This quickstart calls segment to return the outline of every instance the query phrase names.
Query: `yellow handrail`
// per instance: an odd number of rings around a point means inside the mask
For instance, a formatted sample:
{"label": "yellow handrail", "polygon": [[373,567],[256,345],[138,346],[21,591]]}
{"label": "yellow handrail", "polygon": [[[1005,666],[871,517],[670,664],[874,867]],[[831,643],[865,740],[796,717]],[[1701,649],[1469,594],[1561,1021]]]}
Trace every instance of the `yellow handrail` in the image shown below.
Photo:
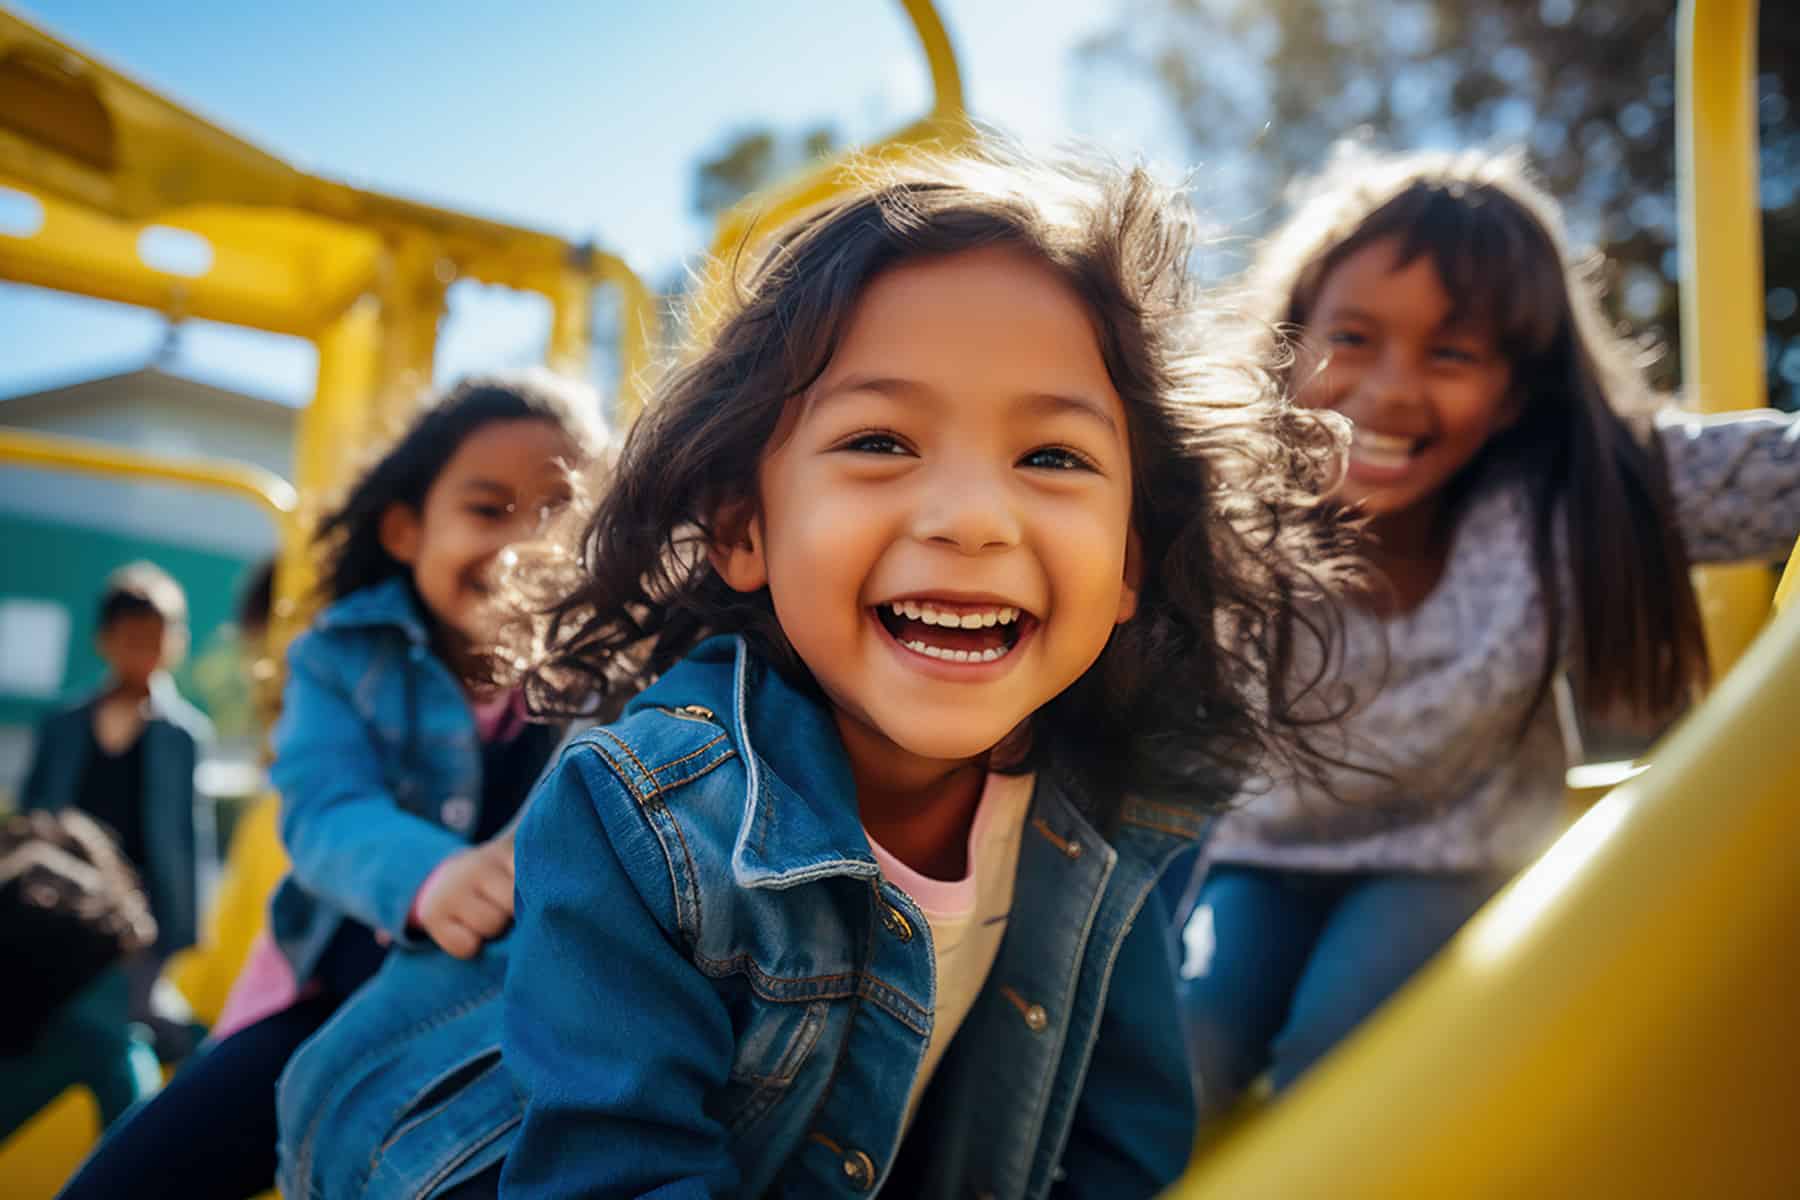
{"label": "yellow handrail", "polygon": [[712,245],[715,268],[730,263],[762,235],[777,229],[797,215],[839,193],[856,183],[858,164],[926,146],[947,150],[955,148],[973,134],[965,113],[961,76],[952,41],[931,0],[900,0],[925,56],[932,83],[933,107],[927,115],[898,132],[854,152],[833,157],[784,184],[746,197],[722,215]]}
{"label": "yellow handrail", "polygon": [[151,455],[89,440],[0,427],[0,461],[21,467],[33,467],[154,481],[223,491],[258,504],[280,525],[297,509],[297,495],[292,485],[276,474],[253,464]]}

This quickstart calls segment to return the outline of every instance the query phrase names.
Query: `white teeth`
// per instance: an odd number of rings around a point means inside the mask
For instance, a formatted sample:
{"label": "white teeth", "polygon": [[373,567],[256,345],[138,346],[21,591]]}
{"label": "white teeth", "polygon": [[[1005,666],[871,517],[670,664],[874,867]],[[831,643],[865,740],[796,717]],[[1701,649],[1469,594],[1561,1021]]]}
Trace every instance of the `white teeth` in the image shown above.
{"label": "white teeth", "polygon": [[1011,606],[965,613],[958,613],[941,610],[913,601],[889,601],[889,607],[894,614],[930,625],[951,628],[973,629],[1014,623],[1022,611]]}
{"label": "white teeth", "polygon": [[1354,430],[1354,441],[1363,447],[1382,452],[1401,454],[1410,453],[1421,439],[1387,434],[1359,427]]}
{"label": "white teeth", "polygon": [[1352,456],[1366,463],[1379,468],[1398,470],[1406,466],[1420,443],[1421,439],[1385,434],[1359,427],[1353,433]]}
{"label": "white teeth", "polygon": [[940,647],[916,640],[909,640],[901,643],[907,648],[923,655],[947,661],[960,662],[992,662],[1004,657],[1011,648],[990,648],[980,651],[953,650]]}

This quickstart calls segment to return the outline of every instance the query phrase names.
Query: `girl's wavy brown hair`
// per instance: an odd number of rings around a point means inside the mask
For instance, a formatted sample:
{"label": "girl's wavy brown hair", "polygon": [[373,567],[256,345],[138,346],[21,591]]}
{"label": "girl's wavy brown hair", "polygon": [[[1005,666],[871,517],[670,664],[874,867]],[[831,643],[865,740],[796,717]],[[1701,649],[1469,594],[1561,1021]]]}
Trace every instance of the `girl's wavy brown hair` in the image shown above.
{"label": "girl's wavy brown hair", "polygon": [[1003,769],[1049,771],[1078,781],[1106,821],[1123,790],[1197,806],[1223,802],[1271,750],[1301,758],[1320,705],[1295,703],[1321,679],[1290,680],[1287,666],[1301,638],[1328,649],[1339,636],[1332,597],[1351,568],[1350,538],[1316,498],[1337,478],[1347,434],[1340,418],[1291,408],[1254,356],[1247,333],[1203,312],[1188,273],[1196,223],[1183,198],[1146,174],[1085,160],[1037,161],[990,143],[976,153],[869,170],[863,186],[781,230],[751,268],[728,286],[729,298],[664,379],[628,437],[595,511],[562,555],[538,559],[519,579],[541,619],[511,654],[536,709],[570,714],[662,673],[709,634],[740,634],[786,677],[816,687],[779,626],[768,593],[735,593],[706,561],[716,517],[755,505],[758,467],[782,415],[824,372],[867,283],[900,263],[1000,245],[1029,253],[1063,278],[1087,306],[1107,370],[1128,414],[1135,524],[1146,568],[1136,617],[1116,628],[1096,664],[1033,717],[1021,757]]}
{"label": "girl's wavy brown hair", "polygon": [[[1533,558],[1550,635],[1537,689],[1540,703],[1551,689],[1565,642],[1575,645],[1584,700],[1595,710],[1657,718],[1675,710],[1708,675],[1702,627],[1650,411],[1655,399],[1642,374],[1647,349],[1612,331],[1601,307],[1600,257],[1572,254],[1557,204],[1529,172],[1521,155],[1481,152],[1384,155],[1347,143],[1320,177],[1299,184],[1296,211],[1264,245],[1249,275],[1267,322],[1293,334],[1303,333],[1330,272],[1363,247],[1390,240],[1398,247],[1398,266],[1427,257],[1463,316],[1490,329],[1510,365],[1523,414],[1513,426],[1491,440],[1451,484],[1451,518],[1479,480],[1501,473],[1524,482],[1533,512]],[[1565,568],[1573,574],[1572,606],[1559,579]]]}

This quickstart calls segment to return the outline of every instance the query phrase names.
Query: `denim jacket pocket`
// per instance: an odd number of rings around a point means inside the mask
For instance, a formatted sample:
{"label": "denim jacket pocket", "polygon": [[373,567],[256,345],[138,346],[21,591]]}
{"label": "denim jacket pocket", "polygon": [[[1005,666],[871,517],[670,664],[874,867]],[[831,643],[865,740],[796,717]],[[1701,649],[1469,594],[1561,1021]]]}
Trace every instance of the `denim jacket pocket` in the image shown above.
{"label": "denim jacket pocket", "polygon": [[422,1200],[475,1174],[503,1157],[524,1111],[524,1098],[504,1064],[499,1045],[486,1045],[472,1051],[436,1077],[407,1102],[392,1133],[382,1143],[372,1163],[367,1194],[415,1197]]}
{"label": "denim jacket pocket", "polygon": [[827,1022],[830,1003],[822,1000],[804,1004],[762,1004],[752,1027],[739,1042],[738,1051],[726,1085],[710,1105],[711,1114],[736,1138],[761,1120],[784,1096],[811,1054]]}

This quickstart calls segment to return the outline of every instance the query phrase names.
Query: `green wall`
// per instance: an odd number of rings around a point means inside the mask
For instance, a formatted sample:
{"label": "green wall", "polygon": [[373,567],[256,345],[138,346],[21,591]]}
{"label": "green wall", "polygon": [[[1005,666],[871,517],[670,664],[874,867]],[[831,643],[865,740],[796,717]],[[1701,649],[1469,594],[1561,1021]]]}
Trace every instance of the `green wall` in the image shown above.
{"label": "green wall", "polygon": [[221,626],[229,623],[239,591],[249,575],[250,562],[239,557],[10,514],[0,514],[0,596],[50,600],[65,606],[70,616],[70,641],[60,700],[40,701],[12,695],[0,695],[0,724],[33,724],[46,712],[84,694],[99,684],[105,671],[93,647],[94,618],[99,596],[108,575],[118,567],[143,558],[152,561],[176,578],[187,593],[192,640],[188,659],[175,674],[187,699],[205,708],[205,701],[193,678],[193,664],[201,651],[214,643]]}

